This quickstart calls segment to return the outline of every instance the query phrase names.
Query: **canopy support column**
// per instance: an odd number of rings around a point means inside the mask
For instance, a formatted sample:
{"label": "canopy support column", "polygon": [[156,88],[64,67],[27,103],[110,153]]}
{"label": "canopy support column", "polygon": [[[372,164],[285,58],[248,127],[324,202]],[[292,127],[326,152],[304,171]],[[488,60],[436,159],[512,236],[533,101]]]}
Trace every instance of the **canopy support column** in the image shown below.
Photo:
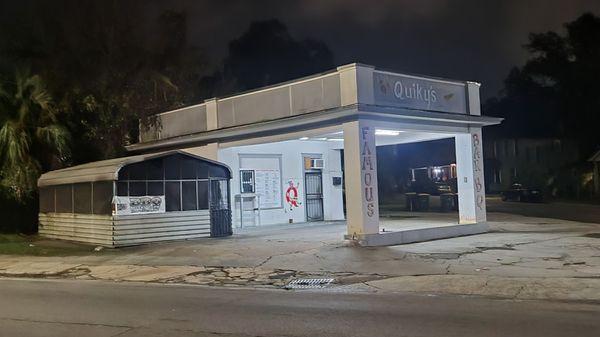
{"label": "canopy support column", "polygon": [[375,128],[364,121],[359,120],[343,123],[344,139],[344,161],[347,219],[347,239],[358,240],[363,235],[379,234],[379,207],[378,200]]}
{"label": "canopy support column", "polygon": [[481,128],[471,128],[469,133],[456,135],[455,139],[457,170],[458,191],[459,203],[459,224],[486,223],[486,208],[483,161]]}

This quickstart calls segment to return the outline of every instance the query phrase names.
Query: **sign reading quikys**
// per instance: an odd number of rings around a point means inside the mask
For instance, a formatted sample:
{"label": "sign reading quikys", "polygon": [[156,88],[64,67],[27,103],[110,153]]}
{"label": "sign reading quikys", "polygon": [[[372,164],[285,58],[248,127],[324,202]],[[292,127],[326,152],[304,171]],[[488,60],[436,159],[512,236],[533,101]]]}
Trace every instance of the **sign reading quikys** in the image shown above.
{"label": "sign reading quikys", "polygon": [[165,196],[141,196],[133,197],[115,196],[113,199],[113,214],[116,215],[144,214],[153,213],[165,213]]}
{"label": "sign reading quikys", "polygon": [[465,114],[467,113],[466,92],[466,87],[463,83],[417,77],[413,76],[374,72],[373,76],[374,84],[374,92],[375,104],[409,108],[422,110]]}

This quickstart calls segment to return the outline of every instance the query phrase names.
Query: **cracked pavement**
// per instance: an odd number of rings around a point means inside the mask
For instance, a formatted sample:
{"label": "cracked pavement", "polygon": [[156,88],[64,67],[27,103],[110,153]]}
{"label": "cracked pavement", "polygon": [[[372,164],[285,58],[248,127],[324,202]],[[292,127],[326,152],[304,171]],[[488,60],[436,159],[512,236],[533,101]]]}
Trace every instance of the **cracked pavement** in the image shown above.
{"label": "cracked pavement", "polygon": [[[245,229],[228,238],[193,240],[101,251],[82,256],[50,257],[16,256],[0,256],[0,275],[6,277],[39,277],[198,284],[208,286],[263,287],[283,288],[293,278],[334,277],[334,287],[347,291],[405,291],[483,295],[513,298],[545,298],[565,300],[600,300],[600,225],[595,224],[495,213],[489,213],[490,233],[397,246],[360,248],[345,244],[341,239],[345,229],[345,222],[298,224]],[[423,221],[450,221],[457,215],[440,213],[412,214],[397,212],[388,221],[411,223]]]}

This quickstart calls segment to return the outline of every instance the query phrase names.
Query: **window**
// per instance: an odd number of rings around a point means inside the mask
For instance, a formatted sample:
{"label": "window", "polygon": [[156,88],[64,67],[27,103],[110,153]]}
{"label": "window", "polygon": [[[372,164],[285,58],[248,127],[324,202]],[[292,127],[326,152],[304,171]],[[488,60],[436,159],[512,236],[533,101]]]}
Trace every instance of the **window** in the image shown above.
{"label": "window", "polygon": [[87,214],[92,214],[92,199],[91,201],[92,193],[92,183],[77,183],[73,185],[73,191],[74,213]]}
{"label": "window", "polygon": [[165,182],[165,195],[166,211],[181,211],[181,197],[180,182],[178,181],[176,182]]}
{"label": "window", "polygon": [[159,196],[164,195],[164,185],[162,181],[158,182],[153,181],[149,181],[147,184],[147,195],[152,196]]}
{"label": "window", "polygon": [[561,140],[557,139],[558,140],[554,140],[553,143],[554,151],[561,152],[562,152],[562,144]]}
{"label": "window", "polygon": [[241,193],[254,193],[255,191],[255,185],[254,170],[242,170],[240,171],[241,183]]}
{"label": "window", "polygon": [[197,208],[196,181],[182,181],[182,210],[186,211],[191,210],[196,210]]}
{"label": "window", "polygon": [[231,177],[230,171],[226,167],[179,154],[154,159],[144,162],[127,165],[120,170],[119,179],[116,184],[117,196],[165,196],[165,211],[189,211],[209,209],[209,204],[211,195],[209,182],[216,177],[228,181]]}
{"label": "window", "polygon": [[181,161],[181,171],[182,179],[196,179],[196,160],[188,158],[183,158]]}
{"label": "window", "polygon": [[198,181],[197,186],[198,192],[198,209],[201,210],[209,209],[209,186],[208,181]]}
{"label": "window", "polygon": [[146,190],[146,182],[144,181],[131,181],[129,184],[129,196],[143,196],[147,195]]}
{"label": "window", "polygon": [[93,202],[92,209],[93,207],[93,214],[111,214],[112,210],[113,181],[101,181],[99,182],[93,182],[92,188],[93,192],[92,198]]}
{"label": "window", "polygon": [[177,156],[171,156],[164,158],[165,174],[165,179],[168,180],[176,180],[180,179],[180,161],[179,161]]}
{"label": "window", "polygon": [[43,187],[39,189],[40,200],[39,202],[40,212],[43,213],[47,213],[54,212],[55,210],[54,193],[54,187],[50,186],[48,187]]}
{"label": "window", "polygon": [[493,143],[493,156],[494,158],[498,158],[498,144],[495,140]]}
{"label": "window", "polygon": [[117,182],[117,196],[128,196],[128,182],[124,181],[121,181]]}
{"label": "window", "polygon": [[73,204],[72,185],[58,185],[55,187],[56,193],[56,213],[73,213]]}
{"label": "window", "polygon": [[493,172],[494,183],[499,184],[503,183],[502,182],[502,177],[501,170],[499,169],[494,169]]}

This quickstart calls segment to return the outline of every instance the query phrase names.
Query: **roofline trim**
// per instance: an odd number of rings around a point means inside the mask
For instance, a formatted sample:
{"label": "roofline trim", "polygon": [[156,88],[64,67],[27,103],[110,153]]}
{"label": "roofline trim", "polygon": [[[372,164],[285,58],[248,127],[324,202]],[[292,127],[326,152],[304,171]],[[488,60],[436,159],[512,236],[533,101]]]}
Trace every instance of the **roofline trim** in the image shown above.
{"label": "roofline trim", "polygon": [[129,145],[125,147],[129,152],[140,151],[147,151],[191,145],[189,146],[248,138],[254,136],[272,135],[292,130],[304,130],[314,126],[321,127],[364,118],[396,120],[401,119],[414,123],[420,121],[429,121],[438,124],[450,124],[466,126],[486,126],[500,124],[503,118],[434,112],[421,110],[361,104],[352,105],[318,111],[295,116],[255,123],[195,133],[156,141]]}

